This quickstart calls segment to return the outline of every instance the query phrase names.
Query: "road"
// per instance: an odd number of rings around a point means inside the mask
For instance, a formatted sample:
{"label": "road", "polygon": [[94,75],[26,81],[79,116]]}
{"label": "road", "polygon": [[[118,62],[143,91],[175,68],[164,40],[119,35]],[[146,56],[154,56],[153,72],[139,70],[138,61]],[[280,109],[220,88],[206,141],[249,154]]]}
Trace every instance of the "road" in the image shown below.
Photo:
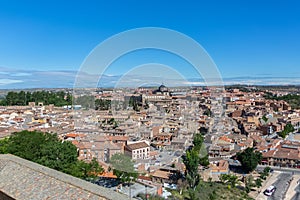
{"label": "road", "polygon": [[[298,184],[300,181],[300,169],[296,168],[289,168],[281,167],[269,166],[272,169],[277,173],[280,173],[276,179],[271,182],[270,181],[266,187],[273,185],[277,187],[276,191],[272,196],[267,198],[269,200],[284,200],[282,199],[289,200],[300,200],[300,184]],[[263,169],[268,166],[263,165],[258,165],[257,168],[258,171],[263,171]],[[261,199],[265,199],[265,197],[261,194],[260,194],[258,199],[263,200]],[[293,176],[294,180],[291,180]],[[265,187],[262,191],[266,189]]]}
{"label": "road", "polygon": [[278,177],[276,181],[273,183],[271,184],[273,185],[277,188],[273,195],[269,197],[268,196],[268,200],[283,200],[285,197],[285,195],[289,187],[290,183],[292,179],[292,174],[290,173],[281,173]]}
{"label": "road", "polygon": [[[270,197],[268,197],[268,200],[281,200],[286,199],[286,200],[290,199],[295,200],[299,200],[300,198],[300,188],[299,184],[293,185],[299,180],[293,181],[292,182],[292,177],[297,177],[297,180],[300,174],[300,169],[294,168],[286,168],[282,167],[268,166],[272,169],[277,172],[280,172],[280,175],[278,175],[277,180],[270,184],[276,186],[277,188],[276,192]],[[262,170],[267,166],[262,165],[257,166],[257,170]],[[287,190],[290,194],[292,190],[293,191],[293,195],[287,195],[290,197],[285,197]],[[293,182],[293,183],[291,187],[290,183]]]}
{"label": "road", "polygon": [[[275,171],[283,172],[284,173],[299,174],[300,174],[300,169],[294,168],[287,168],[281,167],[269,166],[269,167]],[[265,165],[258,165],[256,169],[258,170],[262,170],[266,167],[268,167]]]}

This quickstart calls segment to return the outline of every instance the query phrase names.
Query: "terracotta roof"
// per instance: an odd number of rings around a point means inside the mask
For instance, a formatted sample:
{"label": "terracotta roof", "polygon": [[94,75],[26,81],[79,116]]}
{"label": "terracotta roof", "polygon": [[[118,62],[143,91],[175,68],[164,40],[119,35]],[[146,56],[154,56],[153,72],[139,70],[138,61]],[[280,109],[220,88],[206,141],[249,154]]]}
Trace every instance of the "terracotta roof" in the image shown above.
{"label": "terracotta roof", "polygon": [[222,140],[228,142],[232,142],[232,139],[229,138],[225,136],[221,136],[220,138],[219,136],[219,140]]}
{"label": "terracotta roof", "polygon": [[273,157],[274,154],[276,150],[271,150],[267,152],[264,152],[262,153],[263,157]]}
{"label": "terracotta roof", "polygon": [[129,150],[136,150],[137,149],[149,147],[149,145],[145,142],[137,142],[139,143],[135,143],[126,145],[126,148]]}
{"label": "terracotta roof", "polygon": [[107,136],[108,140],[115,141],[113,140],[122,141],[126,141],[130,138],[127,136]]}
{"label": "terracotta roof", "polygon": [[159,126],[154,126],[153,128],[152,126],[152,131],[154,136],[159,134],[159,131],[161,127]]}
{"label": "terracotta roof", "polygon": [[112,173],[114,172],[104,172],[99,176],[107,178],[115,178],[116,180],[117,176]]}
{"label": "terracotta roof", "polygon": [[169,178],[171,174],[171,173],[167,171],[157,170],[151,175],[154,177],[162,178],[165,179],[169,179]]}
{"label": "terracotta roof", "polygon": [[145,176],[140,175],[139,177],[138,175],[138,179],[149,181],[153,181],[151,179],[151,177]]}

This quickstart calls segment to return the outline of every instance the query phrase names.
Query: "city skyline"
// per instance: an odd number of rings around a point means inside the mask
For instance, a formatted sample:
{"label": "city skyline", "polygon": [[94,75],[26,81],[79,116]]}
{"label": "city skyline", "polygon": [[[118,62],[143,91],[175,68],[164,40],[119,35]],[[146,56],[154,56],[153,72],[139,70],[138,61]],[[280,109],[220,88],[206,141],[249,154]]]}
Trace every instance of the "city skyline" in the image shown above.
{"label": "city skyline", "polygon": [[[252,2],[246,2],[232,1],[228,2],[216,1],[209,3],[205,2],[171,3],[154,1],[150,4],[131,1],[125,3],[100,1],[102,2],[91,1],[87,5],[78,1],[73,2],[43,2],[33,1],[29,3],[20,2],[11,2],[0,2],[0,23],[1,27],[0,50],[0,89],[43,87],[72,87],[76,74],[87,55],[99,44],[109,37],[126,30],[143,27],[161,27],[178,31],[194,39],[206,50],[218,67],[225,84],[300,84],[299,65],[300,58],[296,55],[300,48],[299,41],[300,28],[298,19],[300,14],[297,12],[298,2],[290,1],[283,3],[278,1]],[[188,63],[182,59],[169,53],[155,50],[143,50],[124,55],[113,64],[105,74],[109,77],[108,83],[113,82],[135,66],[151,62],[166,64],[182,72],[188,80],[195,80],[195,76]],[[167,82],[163,77],[161,82]]]}

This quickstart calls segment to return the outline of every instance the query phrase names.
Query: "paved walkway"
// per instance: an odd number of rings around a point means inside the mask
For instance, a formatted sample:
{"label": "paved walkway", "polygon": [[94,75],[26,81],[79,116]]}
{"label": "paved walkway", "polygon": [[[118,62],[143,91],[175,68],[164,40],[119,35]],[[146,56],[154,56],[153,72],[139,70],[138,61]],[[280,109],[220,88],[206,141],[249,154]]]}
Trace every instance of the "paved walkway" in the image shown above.
{"label": "paved walkway", "polygon": [[298,184],[300,179],[300,175],[294,175],[293,178],[293,180],[292,180],[287,192],[286,193],[285,200],[291,200],[296,194],[296,188],[297,188],[299,184]]}
{"label": "paved walkway", "polygon": [[278,175],[282,173],[279,172],[275,172],[271,173],[267,180],[263,183],[263,185],[260,189],[261,192],[258,195],[255,199],[258,200],[266,200],[268,199],[267,196],[264,195],[263,192],[264,191],[277,180]]}

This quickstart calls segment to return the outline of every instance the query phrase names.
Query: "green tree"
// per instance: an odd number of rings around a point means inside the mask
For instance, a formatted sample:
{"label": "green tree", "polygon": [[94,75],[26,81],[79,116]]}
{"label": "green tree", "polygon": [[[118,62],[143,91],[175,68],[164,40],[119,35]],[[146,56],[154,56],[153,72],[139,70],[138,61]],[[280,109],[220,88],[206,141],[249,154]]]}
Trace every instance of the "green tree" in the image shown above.
{"label": "green tree", "polygon": [[230,175],[229,180],[229,184],[230,182],[231,187],[236,187],[236,186],[238,182],[238,177],[235,175]]}
{"label": "green tree", "polygon": [[285,130],[289,133],[293,132],[295,130],[292,124],[291,123],[287,123],[284,129]]}
{"label": "green tree", "polygon": [[71,164],[77,162],[77,148],[72,143],[67,141],[65,142],[52,141],[50,142],[44,143],[41,148],[41,154],[39,159],[37,159],[37,163],[44,165],[56,170],[65,172],[67,168],[69,168]]}
{"label": "green tree", "polygon": [[37,103],[42,101],[44,105],[54,104],[56,106],[72,105],[72,96],[68,93],[66,93],[62,91],[57,92],[43,91],[26,92],[26,94],[24,91],[16,92],[10,91],[1,102],[1,105],[11,106],[14,105],[20,105],[20,106],[24,105],[28,105],[28,102],[33,102]]}
{"label": "green tree", "polygon": [[266,122],[268,121],[268,117],[267,119],[266,115],[263,115],[262,119]]}
{"label": "green tree", "polygon": [[103,171],[103,169],[96,160],[92,160],[89,164],[82,161],[78,161],[77,156],[77,148],[70,142],[63,142],[59,140],[56,134],[45,133],[36,131],[20,131],[12,134],[9,138],[7,142],[3,142],[5,145],[4,151],[34,162],[38,163],[47,167],[70,174],[77,177],[85,179],[93,178]]}
{"label": "green tree", "polygon": [[285,124],[287,125],[285,126],[283,131],[278,134],[280,137],[284,138],[290,133],[295,131],[295,130],[292,124],[288,123],[289,124]]}
{"label": "green tree", "polygon": [[71,167],[67,169],[66,173],[68,173],[76,177],[87,180],[92,180],[99,176],[99,174],[103,173],[104,170],[100,164],[99,166],[99,164],[95,158],[89,163],[82,161],[78,161],[71,166]]}
{"label": "green tree", "polygon": [[269,173],[271,169],[270,167],[265,167],[262,173],[260,173],[260,178],[264,180],[266,180],[266,179],[269,175]]}
{"label": "green tree", "polygon": [[209,194],[209,200],[217,200],[217,195],[215,190],[213,190],[213,192]]}
{"label": "green tree", "polygon": [[257,188],[260,188],[262,185],[262,179],[260,178],[258,178],[255,180],[255,184]]}
{"label": "green tree", "polygon": [[299,109],[300,107],[300,95],[296,94],[290,94],[282,96],[278,96],[278,97],[273,95],[272,93],[268,92],[265,93],[265,98],[269,99],[278,100],[283,100],[287,102],[287,103],[291,105],[292,109]]}
{"label": "green tree", "polygon": [[209,161],[208,155],[205,156],[200,158],[199,159],[199,164],[203,166],[208,166],[210,164]]}
{"label": "green tree", "polygon": [[190,189],[188,190],[189,198],[191,200],[199,200],[199,198],[197,196],[197,191],[193,190],[194,189]]}
{"label": "green tree", "polygon": [[142,105],[141,99],[139,95],[139,97],[135,96],[131,96],[129,100],[129,106],[130,106],[134,109],[132,110],[139,111],[140,111],[140,105]]}
{"label": "green tree", "polygon": [[129,183],[129,185],[131,181],[135,181],[138,175],[136,171],[135,173],[134,167],[134,163],[129,156],[119,153],[117,153],[112,156],[110,160],[110,163],[112,166],[114,174],[120,179],[122,183]]}
{"label": "green tree", "polygon": [[208,108],[203,112],[203,115],[206,115],[210,117],[212,114],[211,110]]}
{"label": "green tree", "polygon": [[204,139],[204,137],[202,136],[203,135],[198,133],[194,135],[193,140],[193,149],[198,152],[199,156],[199,164],[203,166],[208,166],[209,164],[208,154],[204,144],[203,145]]}
{"label": "green tree", "polygon": [[0,139],[0,154],[5,154],[9,152],[7,150],[9,138],[2,138],[4,139]]}
{"label": "green tree", "polygon": [[98,176],[100,174],[104,172],[104,170],[100,164],[99,166],[99,163],[94,157],[91,162],[87,164],[89,165],[88,169],[89,173],[89,177],[93,177],[94,178]]}
{"label": "green tree", "polygon": [[263,172],[265,173],[269,173],[271,170],[272,169],[268,166],[264,168]]}
{"label": "green tree", "polygon": [[41,159],[42,146],[46,144],[47,142],[51,142],[58,141],[58,139],[56,135],[41,133],[43,132],[34,131],[30,132],[25,130],[26,131],[16,132],[14,133],[10,136],[7,149],[8,152],[15,155],[28,160],[32,161],[37,162],[37,160]]}
{"label": "green tree", "polygon": [[247,177],[246,176],[245,183],[245,190],[248,194],[250,192],[252,188],[256,186],[256,184],[254,182],[253,176],[251,175]]}
{"label": "green tree", "polygon": [[238,182],[238,177],[236,175],[230,174],[221,174],[220,176],[220,180],[221,182],[229,184],[232,188],[236,187],[236,185]]}
{"label": "green tree", "polygon": [[101,99],[96,99],[95,102],[95,109],[98,110],[109,110],[111,107],[111,100]]}
{"label": "green tree", "polygon": [[202,135],[198,133],[194,135],[193,140],[193,144],[197,151],[200,151],[200,149],[203,143],[204,139]]}
{"label": "green tree", "polygon": [[186,167],[186,177],[189,184],[190,188],[194,189],[197,184],[199,183],[200,177],[198,173],[199,160],[199,153],[196,149],[192,148],[191,150],[186,151],[186,155],[183,160]]}
{"label": "green tree", "polygon": [[228,174],[221,174],[219,178],[222,183],[226,183],[228,178]]}
{"label": "green tree", "polygon": [[262,159],[262,154],[259,152],[253,150],[255,149],[251,148],[247,148],[242,152],[238,152],[237,154],[237,158],[241,163],[243,168],[246,173],[252,172],[257,167],[258,163],[260,163]]}

